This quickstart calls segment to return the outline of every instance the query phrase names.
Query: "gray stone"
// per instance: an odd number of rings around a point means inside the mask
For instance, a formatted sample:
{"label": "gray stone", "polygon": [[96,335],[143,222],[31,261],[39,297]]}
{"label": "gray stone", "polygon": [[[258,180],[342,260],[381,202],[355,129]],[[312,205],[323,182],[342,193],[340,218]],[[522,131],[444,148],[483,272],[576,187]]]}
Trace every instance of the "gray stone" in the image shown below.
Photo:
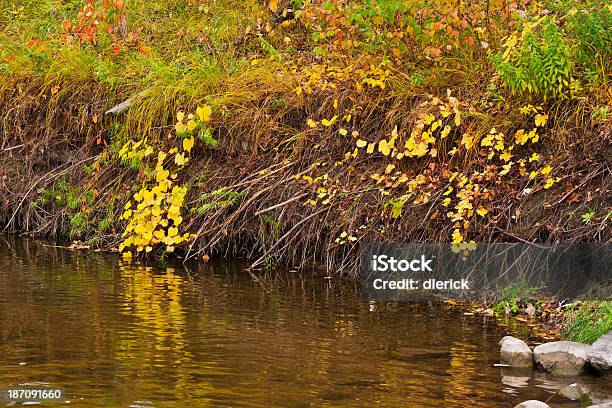
{"label": "gray stone", "polygon": [[501,363],[510,365],[512,367],[533,367],[533,352],[524,341],[510,336],[506,336],[500,340],[499,344],[501,345],[500,358]]}
{"label": "gray stone", "polygon": [[605,375],[609,373],[612,369],[612,330],[600,337],[592,346],[587,355],[588,361],[600,374]]}
{"label": "gray stone", "polygon": [[612,408],[612,401],[609,402],[605,402],[600,404],[595,405],[591,405],[586,408]]}
{"label": "gray stone", "polygon": [[578,375],[584,373],[588,361],[587,354],[591,346],[579,343],[567,341],[559,341],[542,344],[534,348],[533,352],[536,364],[545,370],[555,375]]}
{"label": "gray stone", "polygon": [[589,388],[585,386],[574,383],[560,389],[558,391],[559,394],[571,400],[581,400],[584,396],[588,396],[590,392]]}
{"label": "gray stone", "polygon": [[550,408],[550,406],[543,402],[536,400],[529,400],[521,403],[515,406],[514,408]]}

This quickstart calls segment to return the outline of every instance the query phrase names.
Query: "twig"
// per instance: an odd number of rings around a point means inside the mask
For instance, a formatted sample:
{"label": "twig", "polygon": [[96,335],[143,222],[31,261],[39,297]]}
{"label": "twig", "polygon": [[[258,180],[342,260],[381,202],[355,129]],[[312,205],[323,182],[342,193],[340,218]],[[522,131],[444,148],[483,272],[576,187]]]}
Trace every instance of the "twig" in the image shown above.
{"label": "twig", "polygon": [[8,151],[22,147],[24,147],[24,144],[20,144],[18,145],[2,149],[4,150],[2,151]]}
{"label": "twig", "polygon": [[255,211],[255,215],[259,215],[270,211],[283,206],[289,203],[300,199],[310,194],[308,193],[305,193],[298,195],[291,198],[285,201],[272,206],[265,209],[260,210],[256,212]]}
{"label": "twig", "polygon": [[294,230],[295,230],[301,225],[313,218],[319,214],[330,209],[328,208],[323,208],[318,211],[310,215],[294,225],[291,229],[277,240],[261,257],[251,264],[250,269],[255,267],[262,263],[283,240],[292,234]]}
{"label": "twig", "polygon": [[504,234],[509,236],[521,242],[536,246],[536,247],[541,248],[546,248],[546,247],[536,243],[528,241],[514,234],[502,229],[495,225],[493,225],[493,228],[496,229]]}
{"label": "twig", "polygon": [[571,196],[571,194],[575,192],[578,189],[597,176],[605,170],[606,169],[602,167],[601,169],[593,173],[589,176],[584,179],[583,181],[568,192],[560,199],[556,202],[555,201],[554,205],[557,205],[561,203],[566,199]]}
{"label": "twig", "polygon": [[63,174],[75,166],[79,165],[92,159],[98,156],[96,155],[80,161],[57,173],[58,174],[49,175],[60,168],[64,166],[69,163],[65,163],[52,170],[47,173],[33,184],[24,195],[22,199],[17,206],[13,213],[11,217],[2,231],[3,233],[11,225],[16,215],[23,204],[29,195],[32,191],[40,182],[46,178],[51,179],[59,176]]}
{"label": "twig", "polygon": [[106,111],[104,115],[117,115],[122,112],[130,108],[137,100],[141,99],[149,94],[152,88],[150,88],[140,92],[136,95],[127,99],[123,102]]}

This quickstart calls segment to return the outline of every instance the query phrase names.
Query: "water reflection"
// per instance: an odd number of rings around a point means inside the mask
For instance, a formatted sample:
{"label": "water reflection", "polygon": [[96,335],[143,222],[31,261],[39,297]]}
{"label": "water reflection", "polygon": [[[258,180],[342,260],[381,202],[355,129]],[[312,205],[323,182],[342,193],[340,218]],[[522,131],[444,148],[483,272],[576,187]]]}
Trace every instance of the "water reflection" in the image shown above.
{"label": "water reflection", "polygon": [[[354,284],[331,283],[326,280],[285,273],[268,275],[265,285],[256,284],[236,263],[208,264],[187,274],[183,268],[159,268],[118,262],[116,258],[98,254],[70,253],[30,241],[0,240],[0,387],[38,381],[64,387],[72,406],[95,407],[210,407],[229,406],[276,407],[359,407],[376,405],[387,407],[510,407],[525,399],[547,399],[566,384],[555,380],[493,367],[499,360],[497,340],[507,333],[490,321],[462,315],[428,304],[386,304],[360,301]],[[555,406],[581,407],[580,401],[554,395]],[[607,395],[600,390],[607,384],[596,379],[587,384],[592,395]]]}

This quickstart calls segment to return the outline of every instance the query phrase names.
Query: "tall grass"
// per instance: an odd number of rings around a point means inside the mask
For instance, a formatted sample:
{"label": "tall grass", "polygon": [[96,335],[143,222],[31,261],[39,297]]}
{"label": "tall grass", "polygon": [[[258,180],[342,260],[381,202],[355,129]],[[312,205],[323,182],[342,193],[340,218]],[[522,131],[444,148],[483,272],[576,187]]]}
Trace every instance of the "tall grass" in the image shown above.
{"label": "tall grass", "polygon": [[594,302],[596,301],[582,302],[578,308],[568,313],[566,320],[567,327],[564,336],[567,339],[583,343],[591,344],[612,329],[612,302],[608,301]]}

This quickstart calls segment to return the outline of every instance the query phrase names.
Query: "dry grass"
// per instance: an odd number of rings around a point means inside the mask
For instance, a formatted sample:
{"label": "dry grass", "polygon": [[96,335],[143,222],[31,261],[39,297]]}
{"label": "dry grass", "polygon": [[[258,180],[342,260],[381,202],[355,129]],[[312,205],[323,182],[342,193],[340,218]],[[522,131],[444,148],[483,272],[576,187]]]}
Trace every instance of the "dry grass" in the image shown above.
{"label": "dry grass", "polygon": [[[103,247],[114,247],[120,242],[121,224],[116,215],[143,180],[139,171],[121,165],[115,153],[127,139],[147,139],[160,147],[170,142],[175,113],[207,103],[213,107],[214,137],[221,142],[217,148],[195,147],[190,167],[179,178],[189,188],[186,229],[198,235],[195,246],[182,254],[192,258],[207,255],[240,257],[299,266],[322,262],[330,272],[355,272],[358,247],[374,240],[449,242],[453,227],[439,210],[446,184],[438,180],[427,203],[405,205],[401,218],[391,218],[384,205],[389,199],[367,176],[384,168],[384,157],[362,155],[346,165],[332,166],[354,147],[354,141],[328,129],[306,127],[307,118],[332,118],[335,100],[340,107],[361,106],[353,120],[355,130],[377,142],[395,128],[412,129],[426,93],[443,97],[448,89],[471,109],[471,131],[477,141],[493,127],[510,135],[528,121],[517,109],[528,102],[499,88],[488,90],[494,72],[481,54],[463,69],[452,68],[463,61],[441,66],[395,65],[384,90],[368,89],[358,95],[351,84],[341,84],[334,90],[300,97],[293,91],[303,78],[298,67],[320,62],[320,57],[301,50],[279,56],[254,35],[246,33],[244,27],[255,22],[233,3],[213,1],[208,22],[219,28],[213,38],[204,37],[198,13],[182,10],[178,1],[167,6],[175,13],[171,18],[135,0],[133,12],[148,17],[153,24],[141,32],[150,53],[146,57],[136,52],[114,55],[108,46],[66,46],[55,37],[46,41],[43,73],[36,71],[23,46],[29,39],[24,20],[4,30],[0,39],[17,56],[0,84],[0,225],[14,231],[84,240]],[[604,213],[610,210],[610,121],[594,121],[592,109],[606,105],[612,96],[606,82],[601,90],[576,99],[547,102],[547,110],[553,119],[542,138],[540,152],[553,159],[560,182],[548,191],[538,187],[531,194],[522,195],[527,183],[518,176],[493,185],[495,217],[478,220],[470,228],[470,238],[479,241],[567,242],[574,240],[610,241],[610,220]],[[471,172],[482,168],[483,161],[477,148],[452,157],[446,155],[450,142],[438,157],[401,162],[401,170],[412,178],[426,173],[437,179],[443,171]],[[340,192],[332,205],[314,207],[303,203],[316,194],[316,187],[295,180],[295,176],[323,174],[313,163],[330,163],[325,172]],[[40,204],[41,192],[59,193],[59,179],[76,190],[76,208],[54,201]],[[105,110],[141,93],[127,111],[115,116],[104,115]],[[337,56],[330,62],[342,66],[351,62],[368,64],[371,55]],[[350,245],[334,241],[344,231],[354,232],[359,239]],[[414,84],[411,79],[416,69],[424,75],[427,85]],[[580,215],[597,208],[595,220],[584,224]],[[101,167],[93,173],[85,167],[97,162]],[[262,11],[264,6],[253,2],[249,7]],[[84,199],[91,191],[95,198],[91,204]]]}

